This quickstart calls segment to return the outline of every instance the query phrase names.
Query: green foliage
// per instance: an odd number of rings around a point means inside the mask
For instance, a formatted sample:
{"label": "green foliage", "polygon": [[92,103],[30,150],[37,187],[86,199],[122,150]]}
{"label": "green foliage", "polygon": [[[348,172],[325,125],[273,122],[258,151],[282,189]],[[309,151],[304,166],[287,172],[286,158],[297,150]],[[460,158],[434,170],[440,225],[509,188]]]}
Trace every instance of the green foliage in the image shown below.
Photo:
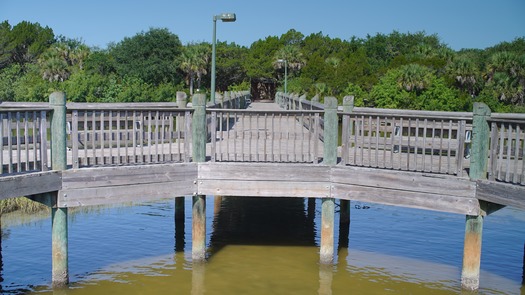
{"label": "green foliage", "polygon": [[[248,49],[235,44],[235,43],[228,44],[224,42],[218,42],[216,49],[216,89],[219,91],[226,91],[230,85],[240,84],[244,81],[249,81],[243,61],[244,61],[248,53]],[[250,87],[243,89],[246,90],[250,89]]]}
{"label": "green foliage", "polygon": [[6,20],[0,26],[0,68],[8,66],[12,63],[16,63],[22,65],[35,62],[40,54],[42,54],[49,46],[55,42],[53,30],[47,27],[43,28],[37,23],[32,23],[25,21],[19,23],[10,29],[10,26]]}
{"label": "green foliage", "polygon": [[245,91],[251,88],[250,82],[246,81],[243,81],[239,84],[230,85],[228,88],[228,91]]}
{"label": "green foliage", "polygon": [[182,80],[181,76],[178,72],[179,66],[175,61],[182,51],[182,45],[178,37],[170,32],[166,29],[157,29],[153,28],[146,32],[142,32],[130,38],[126,38],[122,41],[110,49],[110,54],[114,56],[116,63],[116,69],[118,74],[121,78],[128,77],[134,77],[153,85],[157,85],[168,82],[177,84]]}
{"label": "green foliage", "polygon": [[[269,36],[253,43],[249,48],[223,42],[217,43],[216,86],[219,91],[249,89],[251,79],[279,81],[279,90],[283,90],[285,66],[279,59],[287,59],[288,91],[311,97],[315,95],[332,95],[341,99],[347,95],[355,95],[355,106],[436,110],[471,111],[473,101],[484,101],[494,112],[525,111],[525,38],[521,37],[509,42],[503,42],[486,49],[466,49],[455,52],[442,43],[436,35],[428,35],[423,32],[411,33],[395,32],[345,40],[331,38],[319,32],[306,36],[292,28],[279,37]],[[0,101],[47,101],[50,93],[56,90],[66,91],[68,100],[78,102],[113,102],[174,101],[177,91],[192,92],[193,87],[209,89],[211,68],[211,46],[207,43],[182,45],[177,36],[164,29],[151,29],[111,45],[105,50],[89,48],[80,41],[62,36],[55,37],[52,30],[37,23],[22,22],[12,27],[6,20],[0,23]]]}
{"label": "green foliage", "polygon": [[339,99],[339,104],[342,105],[342,97],[350,95],[354,96],[354,106],[361,107],[365,107],[370,105],[366,104],[368,103],[368,93],[361,88],[360,86],[353,83],[349,82],[343,92],[343,96]]}

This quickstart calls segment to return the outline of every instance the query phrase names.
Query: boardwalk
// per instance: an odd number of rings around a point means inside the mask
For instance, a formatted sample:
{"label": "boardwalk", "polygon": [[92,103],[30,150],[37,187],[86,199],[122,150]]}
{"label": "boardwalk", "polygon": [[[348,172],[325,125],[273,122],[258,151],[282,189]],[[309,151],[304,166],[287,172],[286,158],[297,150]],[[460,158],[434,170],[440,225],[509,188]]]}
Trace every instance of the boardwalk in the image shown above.
{"label": "boardwalk", "polygon": [[217,128],[211,128],[217,130],[211,140],[210,153],[213,161],[268,162],[300,162],[317,163],[323,152],[323,143],[321,139],[320,117],[319,113],[302,113],[284,112],[276,103],[252,103],[246,111],[233,113],[226,110],[212,111],[212,120],[219,122]]}

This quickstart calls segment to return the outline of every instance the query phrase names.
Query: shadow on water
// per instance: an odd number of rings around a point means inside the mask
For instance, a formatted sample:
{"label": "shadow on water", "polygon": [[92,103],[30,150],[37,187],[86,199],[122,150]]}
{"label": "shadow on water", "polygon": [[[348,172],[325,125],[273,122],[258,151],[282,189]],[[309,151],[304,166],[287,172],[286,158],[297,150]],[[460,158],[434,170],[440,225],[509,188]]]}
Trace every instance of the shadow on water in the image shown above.
{"label": "shadow on water", "polygon": [[309,210],[304,211],[304,198],[268,198],[246,197],[221,197],[220,210],[216,209],[213,224],[213,231],[211,235],[209,253],[210,258],[227,245],[259,245],[282,246],[316,246],[315,215],[315,209],[308,206]]}

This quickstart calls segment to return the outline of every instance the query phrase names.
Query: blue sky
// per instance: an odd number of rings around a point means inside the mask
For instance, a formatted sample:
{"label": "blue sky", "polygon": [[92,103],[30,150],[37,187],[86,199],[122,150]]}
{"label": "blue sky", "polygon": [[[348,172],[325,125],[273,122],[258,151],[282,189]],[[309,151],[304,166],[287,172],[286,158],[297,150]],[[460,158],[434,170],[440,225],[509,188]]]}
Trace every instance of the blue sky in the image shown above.
{"label": "blue sky", "polygon": [[55,34],[80,39],[90,46],[106,47],[109,42],[117,42],[152,28],[166,28],[179,37],[183,44],[204,41],[211,42],[213,25],[212,17],[223,12],[234,12],[238,16],[235,23],[217,23],[217,38],[221,41],[233,42],[248,47],[255,41],[271,36],[279,36],[292,28],[306,35],[320,32],[333,38],[349,39],[353,36],[362,38],[379,33],[389,34],[394,30],[404,33],[424,31],[428,34],[438,34],[442,42],[456,50],[463,48],[486,48],[503,41],[511,41],[518,37],[525,37],[525,0],[325,0],[321,1],[297,0],[267,0],[263,1],[243,0],[158,0],[138,1],[92,0],[86,1],[64,0],[0,0],[0,21],[8,20],[12,26],[24,20],[51,27]]}

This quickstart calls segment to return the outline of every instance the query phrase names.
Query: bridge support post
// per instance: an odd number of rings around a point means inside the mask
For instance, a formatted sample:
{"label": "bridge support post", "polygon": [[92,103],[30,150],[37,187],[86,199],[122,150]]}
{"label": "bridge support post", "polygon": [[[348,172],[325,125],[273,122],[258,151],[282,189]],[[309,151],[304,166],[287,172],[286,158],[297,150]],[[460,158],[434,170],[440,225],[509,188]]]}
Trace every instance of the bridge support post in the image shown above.
{"label": "bridge support post", "polygon": [[[185,216],[185,198],[183,197],[176,197],[175,200],[175,220],[184,220]],[[187,95],[185,92],[179,91],[176,93],[177,105],[178,109],[182,109],[186,108],[187,104]],[[183,124],[184,126],[183,118],[179,117],[177,117],[176,124],[176,130],[181,132],[184,128]]]}
{"label": "bridge support post", "polygon": [[[345,224],[350,222],[350,200],[340,200],[340,224]],[[354,96],[345,96],[343,99],[343,113],[347,114],[352,112],[354,107]],[[348,152],[348,147],[345,145],[348,141],[349,134],[342,134],[342,142],[343,140],[342,148],[343,146],[342,153],[343,153],[342,158],[343,163],[346,163],[346,160]],[[348,116],[343,116],[343,125],[347,124],[351,126],[349,126],[348,130],[353,130],[352,126],[352,122]]]}
{"label": "bridge support post", "polygon": [[[57,191],[50,194],[54,200],[54,205],[52,209],[52,283],[53,287],[61,287],[69,284],[68,261],[68,208],[56,208]],[[51,164],[53,170],[67,170],[66,137],[66,97],[64,93],[60,92],[55,92],[50,95],[49,100],[50,105],[53,110],[51,117]]]}
{"label": "bridge support post", "polygon": [[[335,97],[325,97],[324,130],[324,151],[323,164],[332,166],[337,164],[338,127],[337,100]],[[332,199],[331,194],[322,199],[321,233],[320,262],[325,264],[333,262],[334,246],[334,221],[335,201],[333,197]]]}
{"label": "bridge support post", "polygon": [[[462,288],[468,290],[477,290],[479,285],[482,238],[483,216],[474,216],[466,215],[466,224],[464,244],[463,263],[461,278]],[[487,179],[487,173],[490,131],[488,120],[491,114],[490,110],[484,103],[475,103],[473,113],[472,149],[469,175],[472,180],[483,179]]]}
{"label": "bridge support post", "polygon": [[[192,210],[192,257],[194,262],[205,261],[206,243],[206,200],[205,195],[199,195],[197,190],[193,195]],[[193,97],[192,104],[194,109],[192,121],[192,153],[194,162],[204,162],[206,155],[206,143],[207,139],[206,122],[206,94],[195,94]]]}

